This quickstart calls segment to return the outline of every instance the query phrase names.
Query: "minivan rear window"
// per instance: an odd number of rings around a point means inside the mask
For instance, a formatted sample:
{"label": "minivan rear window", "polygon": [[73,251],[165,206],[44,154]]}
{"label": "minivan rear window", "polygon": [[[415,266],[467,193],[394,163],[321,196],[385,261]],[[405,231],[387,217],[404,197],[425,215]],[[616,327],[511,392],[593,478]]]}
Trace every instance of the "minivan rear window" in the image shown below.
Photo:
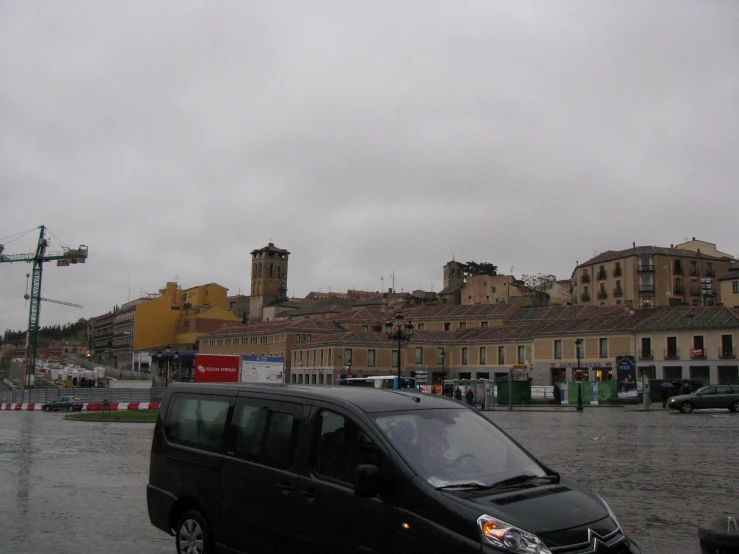
{"label": "minivan rear window", "polygon": [[185,446],[217,452],[223,450],[224,434],[231,401],[227,398],[215,397],[192,396],[180,394],[175,394],[171,399],[164,426],[165,437],[171,442]]}

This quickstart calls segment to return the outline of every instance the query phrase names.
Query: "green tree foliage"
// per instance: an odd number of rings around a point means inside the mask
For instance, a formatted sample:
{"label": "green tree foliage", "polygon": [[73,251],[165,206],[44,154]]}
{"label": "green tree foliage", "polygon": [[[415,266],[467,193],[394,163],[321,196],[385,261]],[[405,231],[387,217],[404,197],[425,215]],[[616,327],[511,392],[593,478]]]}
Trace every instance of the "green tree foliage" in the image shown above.
{"label": "green tree foliage", "polygon": [[534,306],[544,306],[548,305],[548,295],[553,286],[556,281],[556,276],[551,274],[545,274],[539,273],[535,275],[522,275],[520,289],[524,296],[530,296],[534,298],[533,303]]}
{"label": "green tree foliage", "polygon": [[[87,326],[87,320],[81,319],[74,323],[69,323],[61,325],[44,326],[39,329],[38,336],[38,341],[40,346],[47,346],[53,341],[58,341],[62,340],[69,341],[77,341],[84,340]],[[3,336],[3,344],[10,345],[21,345],[25,344],[25,337],[26,331],[16,331],[6,330]]]}
{"label": "green tree foliage", "polygon": [[473,275],[497,275],[497,266],[491,263],[485,262],[468,262],[462,265],[463,273],[468,276]]}

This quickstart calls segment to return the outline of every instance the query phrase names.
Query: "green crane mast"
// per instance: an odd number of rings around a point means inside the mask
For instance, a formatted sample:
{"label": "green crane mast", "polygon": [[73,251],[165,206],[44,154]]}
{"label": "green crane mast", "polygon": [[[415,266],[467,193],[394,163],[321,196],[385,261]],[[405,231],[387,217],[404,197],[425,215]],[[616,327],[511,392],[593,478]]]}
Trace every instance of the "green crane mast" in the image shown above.
{"label": "green crane mast", "polygon": [[24,387],[27,381],[31,385],[35,380],[35,373],[41,297],[41,288],[43,268],[43,263],[56,260],[58,266],[69,266],[70,264],[85,263],[88,255],[88,247],[81,244],[78,249],[71,249],[67,248],[59,252],[46,252],[49,242],[45,237],[45,226],[41,225],[39,239],[35,253],[10,255],[3,255],[4,246],[0,244],[0,263],[24,262],[32,263],[31,280],[31,289],[28,298],[30,302],[28,330],[26,334],[25,357]]}

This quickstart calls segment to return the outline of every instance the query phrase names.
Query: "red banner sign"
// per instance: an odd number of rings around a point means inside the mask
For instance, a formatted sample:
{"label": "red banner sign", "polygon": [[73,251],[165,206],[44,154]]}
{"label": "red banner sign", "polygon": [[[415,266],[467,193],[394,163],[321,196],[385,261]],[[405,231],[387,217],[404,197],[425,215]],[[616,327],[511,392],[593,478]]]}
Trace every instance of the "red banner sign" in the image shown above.
{"label": "red banner sign", "polygon": [[199,383],[212,382],[239,382],[240,365],[241,357],[232,355],[220,355],[196,354],[195,359],[194,368],[195,382]]}

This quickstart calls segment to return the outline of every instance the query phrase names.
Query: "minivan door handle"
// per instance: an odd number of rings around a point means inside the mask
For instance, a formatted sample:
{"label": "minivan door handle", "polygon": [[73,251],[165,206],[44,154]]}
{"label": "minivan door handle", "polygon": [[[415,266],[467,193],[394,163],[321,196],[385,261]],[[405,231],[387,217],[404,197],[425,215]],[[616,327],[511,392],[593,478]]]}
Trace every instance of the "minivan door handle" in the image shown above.
{"label": "minivan door handle", "polygon": [[282,494],[286,496],[293,492],[296,488],[292,485],[283,483],[281,483],[277,485],[277,487],[281,493]]}
{"label": "minivan door handle", "polygon": [[315,493],[310,489],[303,489],[299,492],[305,497],[307,502],[311,503],[314,502],[315,498]]}

